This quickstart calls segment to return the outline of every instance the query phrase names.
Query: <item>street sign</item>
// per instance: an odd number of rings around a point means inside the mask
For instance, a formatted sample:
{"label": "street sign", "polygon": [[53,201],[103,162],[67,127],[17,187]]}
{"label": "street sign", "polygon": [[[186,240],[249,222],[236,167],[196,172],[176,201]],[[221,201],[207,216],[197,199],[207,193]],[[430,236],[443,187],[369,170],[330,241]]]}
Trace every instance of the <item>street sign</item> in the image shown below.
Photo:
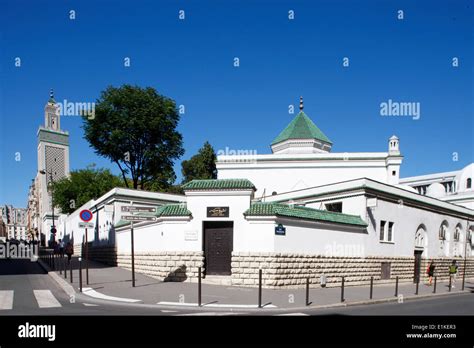
{"label": "street sign", "polygon": [[121,219],[128,221],[136,222],[147,221],[156,221],[156,217],[152,216],[146,216],[128,215],[123,215],[122,214]]}
{"label": "street sign", "polygon": [[79,222],[78,225],[79,228],[94,228],[94,223],[86,222]]}
{"label": "street sign", "polygon": [[93,217],[93,215],[91,211],[87,209],[85,209],[80,212],[79,216],[82,221],[87,222],[91,221]]}
{"label": "street sign", "polygon": [[278,235],[286,235],[286,229],[282,224],[278,224],[278,226],[275,226],[275,234]]}
{"label": "street sign", "polygon": [[52,234],[56,234],[57,230],[53,225],[51,228],[51,232]]}
{"label": "street sign", "polygon": [[146,212],[155,213],[156,211],[156,207],[137,206],[122,206],[121,209],[122,212]]}

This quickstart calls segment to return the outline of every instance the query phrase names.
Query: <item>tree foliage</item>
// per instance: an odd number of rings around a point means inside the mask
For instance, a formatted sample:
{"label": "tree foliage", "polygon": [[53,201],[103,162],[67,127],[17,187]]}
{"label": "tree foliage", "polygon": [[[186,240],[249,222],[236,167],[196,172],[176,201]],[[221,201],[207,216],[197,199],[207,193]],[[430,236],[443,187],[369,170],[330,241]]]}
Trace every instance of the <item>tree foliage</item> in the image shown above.
{"label": "tree foliage", "polygon": [[198,153],[189,159],[182,162],[182,167],[183,183],[185,183],[195,179],[213,179],[217,178],[217,171],[215,162],[216,162],[217,157],[213,147],[212,147],[207,140],[199,150]]}
{"label": "tree foliage", "polygon": [[109,87],[102,93],[95,106],[95,113],[93,117],[83,116],[83,126],[85,133],[85,138],[98,155],[108,158],[119,167],[125,186],[129,187],[128,175],[131,179],[133,188],[162,190],[172,185],[176,178],[173,168],[173,162],[183,155],[182,136],[176,129],[179,121],[179,115],[174,101],[157,93],[155,89],[150,87],[144,88],[128,85],[124,85],[118,88]]}
{"label": "tree foliage", "polygon": [[111,173],[109,169],[96,169],[92,166],[86,167],[88,168],[70,172],[70,176],[60,179],[52,184],[54,202],[55,206],[60,208],[62,212],[69,214],[90,200],[99,197],[115,187],[123,187],[123,183],[121,178]]}

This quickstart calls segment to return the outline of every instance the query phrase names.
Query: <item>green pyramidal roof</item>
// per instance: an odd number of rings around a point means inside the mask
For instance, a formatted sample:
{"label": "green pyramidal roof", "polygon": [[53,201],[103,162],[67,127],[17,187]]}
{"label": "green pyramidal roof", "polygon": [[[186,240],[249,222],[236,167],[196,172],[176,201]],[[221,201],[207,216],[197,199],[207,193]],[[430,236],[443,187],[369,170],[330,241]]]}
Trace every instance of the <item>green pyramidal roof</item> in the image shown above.
{"label": "green pyramidal roof", "polygon": [[326,142],[332,144],[332,143],[326,136],[313,122],[302,110],[277,137],[273,140],[272,145],[282,142],[289,139],[315,139]]}

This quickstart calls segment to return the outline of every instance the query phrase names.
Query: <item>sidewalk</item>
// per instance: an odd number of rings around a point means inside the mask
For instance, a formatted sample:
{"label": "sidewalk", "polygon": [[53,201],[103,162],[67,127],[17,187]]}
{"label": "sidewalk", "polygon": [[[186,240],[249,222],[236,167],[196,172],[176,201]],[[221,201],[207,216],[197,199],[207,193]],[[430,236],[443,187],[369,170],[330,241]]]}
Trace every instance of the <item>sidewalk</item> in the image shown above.
{"label": "sidewalk", "polygon": [[[122,302],[133,302],[145,304],[157,304],[175,306],[197,306],[198,298],[198,283],[181,282],[165,282],[137,273],[135,274],[136,280],[136,287],[132,288],[132,275],[131,271],[116,267],[110,267],[89,260],[89,285],[86,284],[86,277],[85,264],[83,260],[83,293],[88,296]],[[346,286],[344,290],[344,304],[341,303],[341,288],[322,288],[318,285],[311,285],[309,293],[309,300],[312,306],[333,306],[354,304],[358,302],[373,302],[396,301],[400,299],[395,296],[395,281],[391,284],[380,284],[374,283],[372,300],[369,300],[370,286]],[[202,303],[205,307],[214,308],[218,307],[257,308],[258,300],[258,289],[221,285],[202,284]],[[306,293],[304,289],[262,289],[262,304],[266,308],[292,308],[305,307]],[[449,294],[448,282],[437,282],[436,294],[433,294],[434,287],[419,283],[418,295],[415,295],[416,285],[412,283],[399,283],[398,295],[404,298]],[[73,288],[79,293],[79,275],[77,258],[73,258]],[[456,287],[451,290],[451,294],[461,293],[462,278],[458,277]],[[466,279],[465,291],[474,291],[474,279]],[[67,282],[70,283],[70,272],[68,268],[67,275]],[[55,272],[59,275],[59,271]]]}

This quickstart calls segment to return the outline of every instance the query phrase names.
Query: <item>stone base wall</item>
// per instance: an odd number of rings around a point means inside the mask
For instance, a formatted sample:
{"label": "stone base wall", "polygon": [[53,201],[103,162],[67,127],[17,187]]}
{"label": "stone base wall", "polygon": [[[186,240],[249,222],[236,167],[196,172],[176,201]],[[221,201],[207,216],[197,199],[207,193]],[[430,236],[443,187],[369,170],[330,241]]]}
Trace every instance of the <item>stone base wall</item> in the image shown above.
{"label": "stone base wall", "polygon": [[[189,281],[197,281],[198,275],[198,267],[202,267],[202,272],[204,272],[203,263],[204,265],[204,255],[202,251],[195,252],[185,251],[169,251],[165,252],[144,252],[135,253],[135,271],[163,281],[174,281],[178,282]],[[112,266],[116,266],[131,270],[131,253],[118,253],[114,246],[89,246],[89,259]],[[82,251],[83,258],[85,249],[79,245],[75,245],[75,255],[79,255]]]}
{"label": "stone base wall", "polygon": [[[342,276],[345,276],[345,286],[369,284],[372,276],[378,284],[394,282],[398,275],[400,282],[413,282],[414,270],[414,257],[331,257],[315,255],[275,253],[256,253],[234,252],[232,256],[232,285],[243,286],[257,286],[259,269],[262,268],[262,279],[264,288],[296,288],[305,286],[307,276],[310,280],[310,284],[320,285],[320,277],[325,274],[327,287],[341,286]],[[448,278],[448,267],[453,259],[434,259],[437,266],[435,274],[441,280]],[[382,262],[390,262],[390,279],[381,279]],[[468,262],[466,277],[474,277],[474,259],[470,258]],[[420,281],[426,279],[426,270],[429,260],[422,260],[420,275]],[[464,259],[458,259],[459,275],[462,276]]]}

